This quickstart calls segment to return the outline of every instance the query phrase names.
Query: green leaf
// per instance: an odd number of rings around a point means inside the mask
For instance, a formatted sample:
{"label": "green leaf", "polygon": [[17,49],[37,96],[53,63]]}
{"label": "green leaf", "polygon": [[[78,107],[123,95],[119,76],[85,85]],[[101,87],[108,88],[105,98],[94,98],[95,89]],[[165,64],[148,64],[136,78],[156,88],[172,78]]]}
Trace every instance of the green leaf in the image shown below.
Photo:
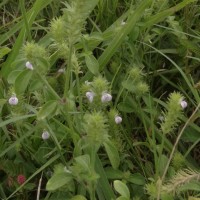
{"label": "green leaf", "polygon": [[200,192],[200,182],[198,181],[193,181],[191,182],[183,184],[185,185],[179,186],[181,187],[177,190],[182,191],[186,191],[190,190],[193,191]]}
{"label": "green leaf", "polygon": [[15,81],[15,91],[17,95],[20,94],[24,93],[28,85],[33,73],[32,70],[25,70],[21,72],[17,77]]}
{"label": "green leaf", "polygon": [[89,172],[90,164],[90,159],[89,155],[81,155],[83,156],[76,157],[75,160],[78,165],[84,169],[87,169]]}
{"label": "green leaf", "polygon": [[99,159],[98,155],[96,155],[95,166],[95,170],[97,174],[98,172],[99,176],[99,177],[97,185],[97,192],[99,199],[102,199],[100,198],[102,195],[106,198],[104,199],[107,200],[116,199],[114,192],[110,184],[106,175],[102,164],[100,159]]}
{"label": "green leaf", "polygon": [[151,5],[152,1],[153,0],[147,0],[145,1],[141,1],[140,5],[133,11],[131,7],[130,12],[130,14],[126,23],[121,30],[114,35],[113,39],[105,50],[99,58],[98,60],[100,65],[100,70],[101,72],[110,60],[114,54],[120,46],[124,40],[127,35],[131,32],[133,28],[142,16],[145,10],[146,9]]}
{"label": "green leaf", "polygon": [[6,99],[0,99],[0,107],[4,105],[7,101]]}
{"label": "green leaf", "polygon": [[117,200],[130,200],[128,198],[121,196],[116,199]]}
{"label": "green leaf", "polygon": [[107,140],[107,141],[103,143],[105,148],[110,161],[113,168],[116,169],[119,167],[120,161],[119,154],[116,148],[113,143],[109,140]]}
{"label": "green leaf", "polygon": [[69,174],[63,171],[62,173],[55,174],[51,177],[47,183],[46,188],[49,191],[53,191],[60,188],[65,185],[68,184],[70,184],[71,180],[72,182],[72,178],[73,177],[69,176]]}
{"label": "green leaf", "polygon": [[133,81],[129,80],[126,80],[122,82],[122,86],[126,89],[131,92],[134,92],[135,90],[135,86]]}
{"label": "green leaf", "polygon": [[192,197],[190,196],[188,200],[200,200],[200,198]]}
{"label": "green leaf", "polygon": [[84,196],[80,195],[77,195],[72,198],[70,199],[73,200],[87,200]]}
{"label": "green leaf", "polygon": [[167,156],[163,155],[162,154],[159,162],[159,167],[158,167],[160,175],[163,174],[164,171],[167,164],[168,160]]}
{"label": "green leaf", "polygon": [[56,112],[57,106],[57,101],[55,100],[51,100],[49,101],[43,105],[43,106],[40,110],[37,115],[38,120],[42,120],[51,115],[52,118],[52,115]]}
{"label": "green leaf", "polygon": [[1,47],[0,50],[0,59],[1,59],[11,51],[11,49],[7,47]]}
{"label": "green leaf", "polygon": [[145,178],[139,173],[134,173],[136,174],[131,174],[130,177],[127,178],[127,181],[137,185],[145,185]]}
{"label": "green leaf", "polygon": [[114,180],[118,179],[122,179],[124,174],[122,171],[116,169],[116,170],[111,167],[107,167],[109,168],[105,168],[105,172],[108,179],[114,179]]}
{"label": "green leaf", "polygon": [[18,76],[22,71],[23,70],[15,70],[11,72],[8,76],[7,80],[9,84],[14,84],[16,79]]}
{"label": "green leaf", "polygon": [[128,198],[126,199],[130,199],[130,193],[128,187],[123,182],[119,180],[115,180],[114,183],[114,187],[117,192],[123,197]]}
{"label": "green leaf", "polygon": [[85,61],[88,68],[91,73],[95,75],[98,75],[99,71],[99,64],[96,58],[92,55],[86,55],[85,57]]}
{"label": "green leaf", "polygon": [[135,111],[135,108],[128,102],[127,101],[119,103],[117,107],[119,111],[127,113],[131,113]]}

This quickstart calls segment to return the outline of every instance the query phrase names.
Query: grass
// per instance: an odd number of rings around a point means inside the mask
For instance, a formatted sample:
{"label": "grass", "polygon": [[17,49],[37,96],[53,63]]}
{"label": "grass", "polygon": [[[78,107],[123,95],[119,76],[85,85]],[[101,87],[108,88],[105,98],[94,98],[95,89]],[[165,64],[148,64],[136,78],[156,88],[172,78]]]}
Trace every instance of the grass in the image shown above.
{"label": "grass", "polygon": [[[148,0],[144,1],[134,0],[130,1],[124,0],[76,0],[63,3],[58,0],[43,0],[29,1],[21,0],[17,2],[4,0],[0,4],[1,20],[0,33],[0,112],[0,199],[4,200],[13,199],[18,200],[35,199],[39,200],[68,199],[85,199],[98,200],[125,199],[188,200],[200,198],[199,143],[200,136],[199,119],[199,59],[200,51],[199,44],[200,34],[199,17],[200,5],[198,1],[192,0],[175,1]],[[10,103],[9,98],[15,99],[18,103]],[[27,67],[27,61],[33,69]],[[121,123],[116,119],[122,119]]]}

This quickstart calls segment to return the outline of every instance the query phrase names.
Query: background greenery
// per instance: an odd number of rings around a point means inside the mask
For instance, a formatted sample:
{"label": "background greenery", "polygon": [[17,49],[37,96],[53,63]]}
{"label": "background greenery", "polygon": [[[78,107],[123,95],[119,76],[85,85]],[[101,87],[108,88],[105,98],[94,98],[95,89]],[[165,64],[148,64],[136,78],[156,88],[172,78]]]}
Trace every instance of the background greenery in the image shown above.
{"label": "background greenery", "polygon": [[[17,0],[2,0],[0,4],[0,112],[0,199],[35,199],[39,200],[90,199],[110,200],[115,199],[124,200],[131,199],[196,200],[200,199],[200,150],[199,105],[200,73],[199,69],[200,53],[200,2],[193,0],[76,0],[63,2],[59,0],[39,0],[33,1]],[[10,105],[8,100],[12,97],[17,97],[18,105]],[[112,101],[102,101],[102,95],[112,95]],[[114,121],[116,116],[121,117],[123,121],[118,124]],[[33,70],[26,68],[27,62],[31,64]],[[181,102],[187,103],[187,107],[183,108]],[[48,135],[44,138],[43,132]]]}

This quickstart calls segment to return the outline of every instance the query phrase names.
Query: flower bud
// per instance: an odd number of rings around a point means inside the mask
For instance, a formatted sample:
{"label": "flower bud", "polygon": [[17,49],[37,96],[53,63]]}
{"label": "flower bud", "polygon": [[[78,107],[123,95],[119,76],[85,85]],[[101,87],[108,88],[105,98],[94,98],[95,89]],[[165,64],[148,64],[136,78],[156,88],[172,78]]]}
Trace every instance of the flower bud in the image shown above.
{"label": "flower bud", "polygon": [[50,135],[48,131],[43,131],[42,135],[42,139],[45,140],[49,139]]}
{"label": "flower bud", "polygon": [[58,70],[58,73],[64,73],[65,71],[65,69],[61,68]]}
{"label": "flower bud", "polygon": [[122,122],[122,118],[119,116],[115,116],[115,122],[116,124],[120,124]]}
{"label": "flower bud", "polygon": [[91,104],[91,102],[92,102],[95,95],[93,92],[86,92],[86,96]]}
{"label": "flower bud", "polygon": [[9,102],[10,105],[17,105],[18,103],[18,97],[17,99],[16,95],[12,95],[14,96],[10,97]]}
{"label": "flower bud", "polygon": [[101,99],[102,103],[104,103],[108,102],[112,100],[112,96],[108,93],[103,93]]}
{"label": "flower bud", "polygon": [[17,180],[18,184],[22,185],[26,180],[26,177],[22,174],[21,174],[17,176]]}
{"label": "flower bud", "polygon": [[187,107],[187,102],[183,100],[180,102],[181,107],[184,109]]}
{"label": "flower bud", "polygon": [[121,24],[123,26],[127,23],[124,21],[122,21]]}
{"label": "flower bud", "polygon": [[33,70],[33,66],[32,65],[28,60],[26,63],[27,64],[25,64],[27,69]]}

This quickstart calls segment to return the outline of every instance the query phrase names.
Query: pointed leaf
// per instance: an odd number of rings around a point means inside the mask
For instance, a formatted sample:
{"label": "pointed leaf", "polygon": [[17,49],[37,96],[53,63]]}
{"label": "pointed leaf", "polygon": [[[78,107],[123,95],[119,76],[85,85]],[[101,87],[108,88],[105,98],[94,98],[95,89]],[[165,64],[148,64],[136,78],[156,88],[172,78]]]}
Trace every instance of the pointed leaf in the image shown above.
{"label": "pointed leaf", "polygon": [[7,47],[1,47],[0,50],[0,59],[1,59],[11,51],[11,49]]}
{"label": "pointed leaf", "polygon": [[14,84],[16,79],[18,76],[22,71],[23,70],[15,70],[11,72],[8,76],[7,80],[9,84]]}
{"label": "pointed leaf", "polygon": [[85,57],[85,61],[87,66],[89,70],[92,74],[97,75],[99,72],[99,64],[96,58],[92,55],[86,55]]}
{"label": "pointed leaf", "polygon": [[119,167],[120,161],[119,154],[116,148],[113,143],[109,140],[103,143],[105,148],[110,161],[113,168],[116,169]]}
{"label": "pointed leaf", "polygon": [[117,192],[122,196],[128,198],[126,199],[130,199],[130,193],[128,187],[125,185],[127,184],[125,184],[121,181],[120,180],[116,180],[115,182],[114,180],[114,187]]}
{"label": "pointed leaf", "polygon": [[139,185],[144,185],[145,183],[145,178],[139,173],[134,173],[136,174],[131,174],[130,177],[127,178],[127,182],[128,181],[134,184]]}
{"label": "pointed leaf", "polygon": [[38,120],[42,120],[51,115],[51,116],[56,112],[57,106],[57,101],[55,100],[51,100],[49,101],[45,104],[43,106],[40,110],[37,115]]}
{"label": "pointed leaf", "polygon": [[65,172],[61,172],[63,173],[55,174],[51,177],[47,183],[46,188],[49,191],[53,191],[60,188],[65,185],[70,183],[72,181],[72,177],[70,175]]}
{"label": "pointed leaf", "polygon": [[84,196],[80,195],[77,195],[72,198],[70,199],[73,200],[87,200]]}
{"label": "pointed leaf", "polygon": [[17,77],[15,81],[15,90],[16,94],[20,94],[24,93],[27,87],[32,76],[32,72],[33,73],[31,70],[25,70],[21,72]]}

